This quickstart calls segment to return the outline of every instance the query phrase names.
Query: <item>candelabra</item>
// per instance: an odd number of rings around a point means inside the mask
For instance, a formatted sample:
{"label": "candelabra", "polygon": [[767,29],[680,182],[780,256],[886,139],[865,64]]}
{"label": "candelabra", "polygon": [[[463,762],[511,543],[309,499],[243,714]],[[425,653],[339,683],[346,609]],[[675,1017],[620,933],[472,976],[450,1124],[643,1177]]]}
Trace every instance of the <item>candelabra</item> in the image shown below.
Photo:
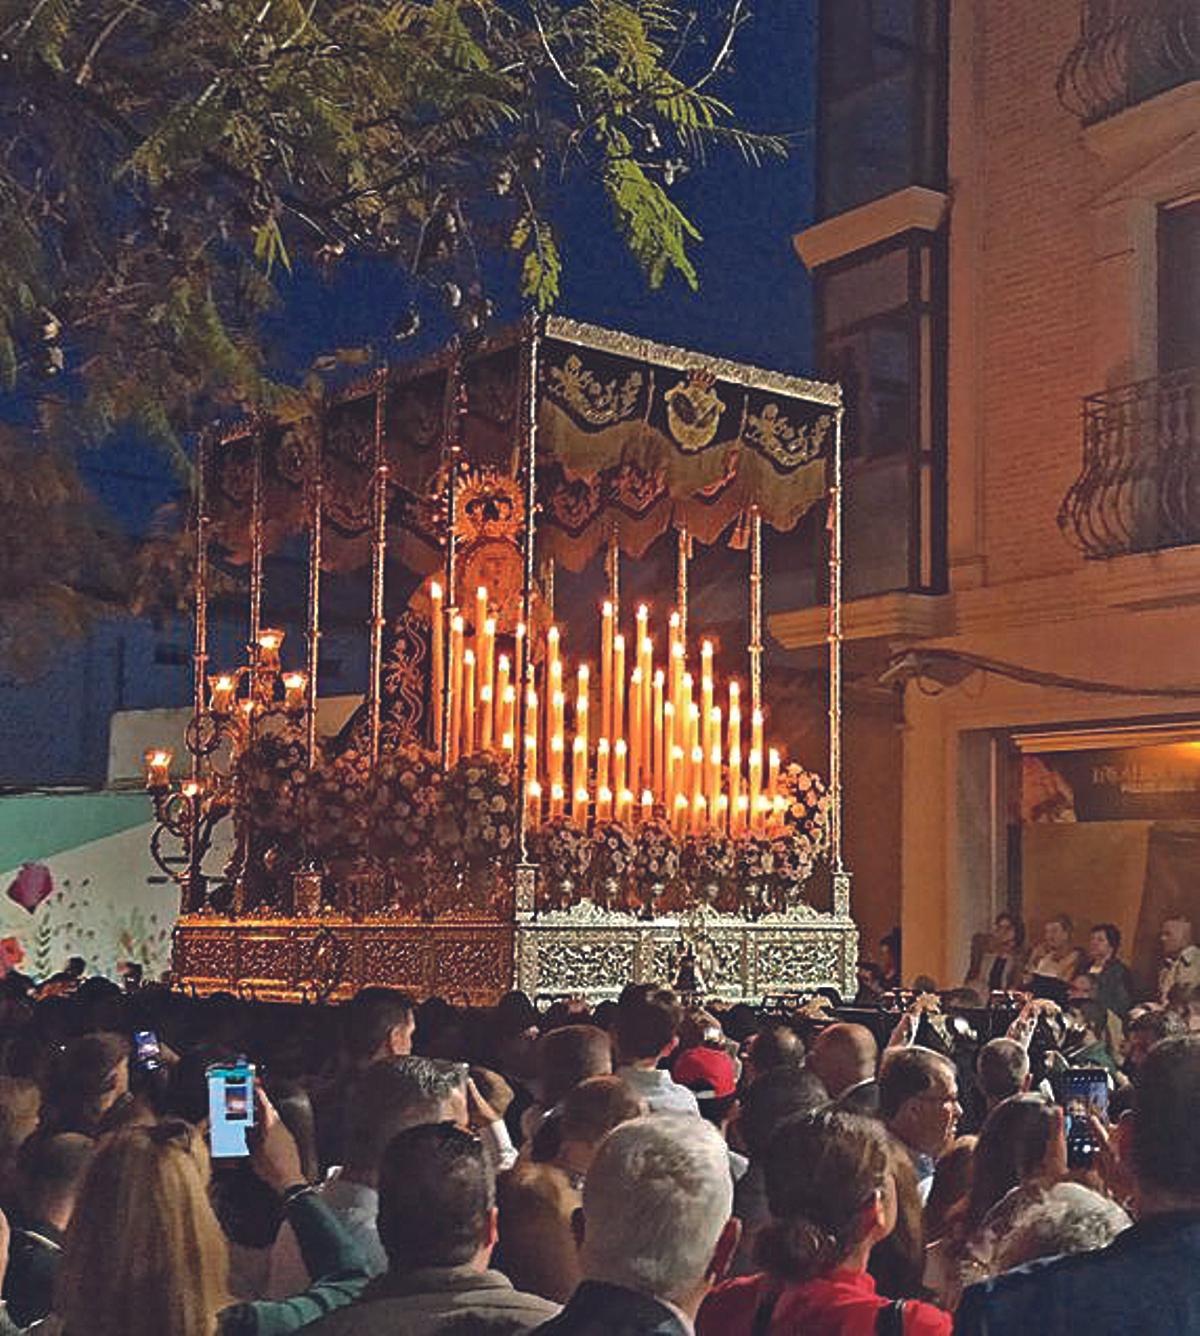
{"label": "candelabra", "polygon": [[[302,736],[308,705],[308,675],[300,671],[282,671],[280,656],[285,632],[264,627],[250,646],[250,662],[230,672],[215,673],[208,678],[208,707],[195,712],[184,733],[184,744],[190,760],[187,779],[172,781],[173,749],[153,746],[144,754],[145,786],[153,801],[156,824],[149,847],[158,868],[180,887],[185,913],[198,913],[207,908],[209,881],[225,881],[234,887],[235,911],[244,907],[244,873],[248,857],[250,832],[235,794],[237,760],[269,721],[275,732]],[[236,843],[233,856],[218,875],[205,870],[215,828],[224,817],[233,813]]]}

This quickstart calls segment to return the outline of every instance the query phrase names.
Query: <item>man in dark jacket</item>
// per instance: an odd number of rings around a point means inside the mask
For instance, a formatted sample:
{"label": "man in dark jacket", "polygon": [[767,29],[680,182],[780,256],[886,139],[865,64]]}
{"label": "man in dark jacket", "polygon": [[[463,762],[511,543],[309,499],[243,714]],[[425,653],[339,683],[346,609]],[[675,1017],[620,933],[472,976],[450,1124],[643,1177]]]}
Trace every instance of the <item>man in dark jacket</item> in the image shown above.
{"label": "man in dark jacket", "polygon": [[521,1336],[558,1311],[558,1305],[516,1290],[506,1277],[488,1267],[497,1236],[494,1182],[480,1139],[451,1123],[415,1126],[396,1135],[382,1155],[379,1176],[378,1230],[388,1261],[388,1270],[369,1284],[358,1301],[312,1325],[312,1336],[437,1336],[470,1332],[472,1336]]}
{"label": "man in dark jacket", "polygon": [[1194,1281],[1200,1265],[1200,1120],[1200,1035],[1187,1035],[1164,1040],[1152,1050],[1140,1070],[1132,1118],[1119,1125],[1115,1143],[1120,1162],[1132,1175],[1138,1222],[1105,1249],[1025,1266],[967,1290],[959,1309],[956,1331],[966,1336],[1065,1335],[1086,1329],[1090,1336],[1115,1336],[1142,1331],[1160,1336],[1188,1336],[1200,1330],[1200,1289]]}
{"label": "man in dark jacket", "polygon": [[637,1118],[614,1129],[603,1142],[584,1182],[580,1262],[583,1278],[561,1315],[537,1329],[539,1336],[691,1336],[696,1312],[710,1286],[723,1275],[738,1241],[741,1226],[731,1217],[732,1185],[725,1142],[709,1123],[689,1115],[661,1114]]}

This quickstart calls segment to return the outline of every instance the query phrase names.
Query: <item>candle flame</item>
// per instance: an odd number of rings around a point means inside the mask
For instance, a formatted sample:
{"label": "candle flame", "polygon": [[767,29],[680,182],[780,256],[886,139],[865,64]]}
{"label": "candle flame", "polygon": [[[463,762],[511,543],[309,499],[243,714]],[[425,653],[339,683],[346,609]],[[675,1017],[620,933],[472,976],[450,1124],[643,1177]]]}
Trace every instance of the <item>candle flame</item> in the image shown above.
{"label": "candle flame", "polygon": [[498,659],[498,665],[501,672],[508,672],[511,667],[511,662],[508,655],[502,653]]}
{"label": "candle flame", "polygon": [[430,595],[432,600],[436,601],[441,599],[443,593],[441,584],[434,580],[430,585]]}
{"label": "candle flame", "polygon": [[551,625],[548,629],[547,634],[547,640],[555,643],[559,640],[560,636],[559,628],[555,625]]}
{"label": "candle flame", "polygon": [[655,670],[654,679],[654,685],[659,688],[663,688],[665,681],[665,672],[662,668]]}
{"label": "candle flame", "polygon": [[489,684],[484,684],[480,689],[480,702],[490,702],[493,698],[493,689]]}
{"label": "candle flame", "polygon": [[464,664],[474,664],[475,660],[474,650],[471,648],[466,648],[463,657]]}
{"label": "candle flame", "polygon": [[452,621],[452,630],[456,633],[460,634],[464,631],[465,625],[465,620],[462,614],[454,614]]}
{"label": "candle flame", "polygon": [[614,638],[614,649],[623,653],[625,648],[625,638],[623,634],[617,634]]}
{"label": "candle flame", "polygon": [[611,617],[613,614],[613,604],[611,600],[604,600],[602,607],[602,612],[605,617]]}
{"label": "candle flame", "polygon": [[648,607],[644,602],[638,606],[636,614],[637,619],[640,621],[647,620],[649,612]]}
{"label": "candle flame", "polygon": [[669,624],[671,628],[678,628],[680,624],[680,615],[678,611],[672,611],[669,617]]}
{"label": "candle flame", "polygon": [[615,746],[615,751],[618,756],[624,756],[627,752],[627,742],[623,739],[618,739]]}
{"label": "candle flame", "polygon": [[494,636],[497,628],[497,623],[495,617],[488,617],[485,621],[484,625],[485,633],[490,636]]}

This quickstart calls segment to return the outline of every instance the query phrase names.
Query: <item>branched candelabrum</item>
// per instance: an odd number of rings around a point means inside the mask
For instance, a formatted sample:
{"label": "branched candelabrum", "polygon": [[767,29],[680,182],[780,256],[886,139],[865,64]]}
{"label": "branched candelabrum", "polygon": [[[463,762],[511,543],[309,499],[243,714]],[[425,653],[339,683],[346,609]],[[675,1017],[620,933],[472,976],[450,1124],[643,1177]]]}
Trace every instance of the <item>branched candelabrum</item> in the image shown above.
{"label": "branched candelabrum", "polygon": [[[234,912],[244,907],[244,876],[249,850],[249,832],[235,794],[237,759],[269,720],[277,731],[299,731],[309,706],[307,673],[281,671],[280,652],[285,632],[265,628],[251,647],[251,663],[228,673],[218,673],[208,678],[208,708],[197,708],[185,731],[184,742],[190,761],[188,778],[175,782],[170,775],[175,752],[162,746],[148,749],[144,756],[146,787],[152,799],[157,825],[150,842],[150,852],[161,871],[180,887],[183,913],[199,913],[208,908],[208,883],[222,881],[234,886]],[[205,862],[211,850],[215,828],[232,812],[235,822],[235,853],[218,875],[205,870]]]}

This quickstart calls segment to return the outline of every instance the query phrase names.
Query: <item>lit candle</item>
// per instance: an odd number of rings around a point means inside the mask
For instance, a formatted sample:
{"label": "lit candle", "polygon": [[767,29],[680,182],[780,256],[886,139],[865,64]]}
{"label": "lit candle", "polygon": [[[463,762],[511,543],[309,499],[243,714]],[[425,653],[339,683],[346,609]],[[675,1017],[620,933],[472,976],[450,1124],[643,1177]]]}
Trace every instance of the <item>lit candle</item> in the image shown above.
{"label": "lit candle", "polygon": [[486,587],[480,585],[476,591],[475,623],[474,621],[476,640],[478,645],[484,633],[484,626],[488,616],[488,591]]}
{"label": "lit candle", "polygon": [[741,800],[742,800],[741,787],[741,753],[740,744],[734,743],[730,747],[729,760],[730,834],[737,834]]}
{"label": "lit candle", "polygon": [[452,765],[458,758],[461,734],[463,683],[463,640],[465,623],[461,614],[456,614],[452,617],[450,632],[450,652],[449,689],[450,693],[449,746],[449,760]]}
{"label": "lit candle", "polygon": [[749,801],[750,829],[755,830],[759,829],[761,818],[761,808],[760,804],[762,776],[762,755],[760,750],[752,749],[749,754],[748,766],[749,770]]}
{"label": "lit candle", "polygon": [[713,740],[711,736],[711,717],[714,704],[713,660],[713,646],[711,641],[705,640],[701,646],[701,693],[700,710],[702,735],[700,742],[707,756],[711,748]]}
{"label": "lit candle", "polygon": [[718,797],[717,809],[713,819],[714,826],[718,834],[725,834],[727,830],[730,807],[729,795],[722,793]]}
{"label": "lit candle", "polygon": [[668,813],[673,813],[674,807],[676,778],[675,755],[678,747],[675,741],[675,708],[672,702],[666,701],[663,707],[664,754],[663,785],[664,800]]}
{"label": "lit candle", "polygon": [[618,806],[616,814],[616,820],[627,823],[631,821],[634,797],[632,790],[626,788],[620,791],[618,798]]}
{"label": "lit candle", "polygon": [[736,805],[736,816],[732,818],[736,824],[737,831],[747,830],[749,826],[749,798],[745,793],[738,797]]}
{"label": "lit candle", "polygon": [[577,695],[575,715],[576,742],[582,742],[582,749],[586,764],[589,746],[589,668],[585,663],[579,667],[577,679]]}
{"label": "lit candle", "polygon": [[600,786],[597,790],[596,819],[598,823],[612,819],[612,791],[606,786]]}
{"label": "lit candle", "polygon": [[550,815],[551,819],[562,817],[564,813],[565,792],[562,784],[552,784],[550,794]]}
{"label": "lit candle", "polygon": [[527,824],[532,827],[540,823],[541,799],[541,786],[535,778],[527,783]]}
{"label": "lit candle", "polygon": [[619,803],[627,782],[627,744],[624,738],[619,738],[613,749],[613,766],[614,778],[613,787]]}
{"label": "lit candle", "polygon": [[167,789],[170,783],[170,769],[173,759],[173,753],[170,749],[160,748],[150,748],[144,754],[145,783],[148,790]]}
{"label": "lit candle", "polygon": [[501,731],[503,748],[508,752],[511,760],[514,753],[514,741],[516,729],[515,715],[516,711],[516,688],[510,685],[506,688],[501,702],[502,714],[502,722]]}
{"label": "lit candle", "polygon": [[513,664],[514,684],[519,688],[523,688],[525,682],[526,666],[524,658],[524,652],[526,629],[523,622],[519,622],[515,627],[514,636],[514,651]]}
{"label": "lit candle", "polygon": [[673,826],[676,833],[681,836],[686,835],[689,812],[689,804],[687,796],[679,792],[675,797],[673,805]]}
{"label": "lit candle", "polygon": [[672,646],[669,666],[670,680],[668,696],[673,708],[674,726],[676,731],[668,739],[668,745],[680,745],[682,741],[678,730],[682,729],[686,718],[683,693],[684,663],[684,648],[682,643],[677,642]]}
{"label": "lit candle", "polygon": [[662,801],[666,802],[665,779],[666,770],[665,747],[666,730],[664,717],[665,703],[664,697],[665,687],[665,671],[659,668],[654,675],[653,691],[652,778],[654,791]]}
{"label": "lit candle", "polygon": [[779,749],[770,748],[768,752],[768,778],[767,791],[773,805],[778,795],[778,781],[781,757]]}
{"label": "lit candle", "polygon": [[524,742],[526,762],[526,774],[528,778],[536,781],[538,777],[537,763],[538,759],[537,740],[533,735],[527,735]]}
{"label": "lit candle", "polygon": [[761,710],[755,709],[752,715],[752,729],[751,750],[758,752],[761,764],[764,753],[763,730],[763,715]]}
{"label": "lit candle", "polygon": [[462,669],[463,695],[460,748],[460,755],[471,755],[475,750],[475,721],[476,657],[473,649],[467,647],[463,653]]}
{"label": "lit candle", "polygon": [[435,750],[440,750],[442,739],[444,683],[445,679],[444,646],[445,627],[444,622],[443,591],[440,582],[434,581],[430,583],[431,625],[431,693],[430,706],[433,718],[432,736]]}
{"label": "lit candle", "polygon": [[236,679],[231,675],[225,673],[209,677],[210,697],[210,709],[214,715],[226,715],[232,710],[236,688]]}
{"label": "lit candle", "polygon": [[547,629],[546,642],[545,683],[545,697],[549,705],[545,721],[545,745],[550,747],[556,724],[555,709],[556,695],[562,692],[562,667],[559,654],[560,632],[556,625],[552,625]]}
{"label": "lit candle", "polygon": [[648,637],[643,639],[639,659],[639,666],[641,673],[641,733],[640,754],[643,768],[644,784],[648,786],[653,783],[653,680],[654,676],[653,663],[653,643]]}
{"label": "lit candle", "polygon": [[611,601],[606,600],[602,607],[601,640],[601,734],[605,737],[612,737],[612,694],[614,639],[614,609]]}
{"label": "lit candle", "polygon": [[625,653],[625,640],[623,635],[618,634],[614,636],[613,656],[613,689],[612,722],[613,736],[619,739],[624,737]]}
{"label": "lit candle", "polygon": [[502,654],[498,657],[495,689],[494,694],[496,705],[496,716],[495,733],[501,735],[514,732],[514,716],[515,692],[510,681],[511,665],[508,655]]}
{"label": "lit candle", "polygon": [[777,795],[772,802],[772,820],[775,828],[783,828],[786,809],[786,801],[782,795]]}
{"label": "lit candle", "polygon": [[597,789],[610,789],[610,741],[602,736],[597,742],[596,773],[596,781]]}
{"label": "lit candle", "polygon": [[691,827],[692,833],[697,834],[702,832],[706,824],[706,803],[703,794],[696,794],[692,806],[692,822]]}
{"label": "lit candle", "polygon": [[630,679],[629,706],[629,775],[631,783],[640,786],[643,761],[642,748],[642,682],[641,667],[633,669]]}
{"label": "lit candle", "polygon": [[494,709],[493,688],[486,680],[480,688],[479,696],[480,702],[480,751],[488,751],[492,749],[494,722]]}
{"label": "lit candle", "polygon": [[180,787],[180,791],[183,797],[193,801],[199,798],[203,791],[203,782],[198,778],[189,778],[182,783]]}
{"label": "lit candle", "polygon": [[573,742],[572,759],[573,816],[577,825],[586,826],[588,799],[588,772],[586,743],[578,734]]}
{"label": "lit candle", "polygon": [[556,786],[562,789],[564,785],[564,773],[565,761],[564,740],[561,733],[556,733],[551,740],[549,752],[549,771],[552,788]]}
{"label": "lit candle", "polygon": [[650,789],[646,789],[642,791],[640,817],[643,822],[649,821],[653,817],[654,795]]}
{"label": "lit candle", "polygon": [[477,667],[479,685],[477,695],[481,708],[484,700],[484,689],[487,688],[487,698],[491,708],[487,719],[481,719],[481,729],[486,722],[488,732],[485,740],[481,735],[481,750],[490,750],[494,728],[495,677],[495,654],[496,622],[494,618],[488,616],[484,621],[481,649]]}
{"label": "lit candle", "polygon": [[705,788],[710,813],[715,819],[718,799],[721,792],[722,750],[719,742],[715,742],[711,748],[708,757],[708,770]]}
{"label": "lit candle", "polygon": [[293,671],[283,674],[282,681],[285,693],[284,708],[290,712],[298,712],[303,711],[306,705],[307,685],[307,674],[300,671]]}
{"label": "lit candle", "polygon": [[551,729],[550,746],[552,759],[557,767],[554,776],[561,785],[563,781],[563,768],[565,756],[565,696],[561,689],[556,689],[551,700]]}
{"label": "lit candle", "polygon": [[260,631],[258,636],[259,658],[258,666],[269,671],[278,671],[280,664],[280,650],[286,634],[280,629],[268,628]]}
{"label": "lit candle", "polygon": [[705,760],[701,747],[697,745],[692,749],[690,770],[691,776],[691,783],[690,787],[693,813],[693,831],[698,830],[695,824],[697,811],[702,809],[704,802],[703,791]]}
{"label": "lit candle", "polygon": [[[538,698],[536,690],[531,687],[526,694],[526,717],[524,721],[527,753],[527,773],[535,777],[539,775],[538,765],[539,761],[538,741]],[[532,754],[530,754],[530,741],[532,741]]]}

